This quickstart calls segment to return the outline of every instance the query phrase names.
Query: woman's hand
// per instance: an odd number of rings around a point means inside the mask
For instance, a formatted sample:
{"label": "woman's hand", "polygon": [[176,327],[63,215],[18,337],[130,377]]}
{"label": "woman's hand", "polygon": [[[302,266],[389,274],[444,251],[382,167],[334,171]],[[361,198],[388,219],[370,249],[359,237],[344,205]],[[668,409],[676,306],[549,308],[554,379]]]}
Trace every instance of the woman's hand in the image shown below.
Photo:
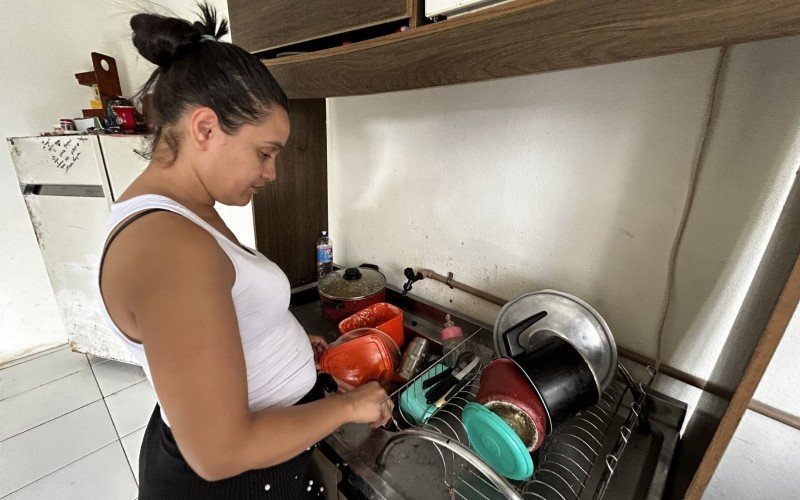
{"label": "woman's hand", "polygon": [[375,427],[379,427],[387,423],[391,417],[393,408],[393,403],[383,388],[376,382],[373,381],[345,393],[337,397],[346,399],[351,408],[350,421],[353,423],[368,423]]}
{"label": "woman's hand", "polygon": [[321,356],[328,348],[328,343],[321,337],[314,335],[308,335],[310,341],[314,352],[314,359],[317,364]]}

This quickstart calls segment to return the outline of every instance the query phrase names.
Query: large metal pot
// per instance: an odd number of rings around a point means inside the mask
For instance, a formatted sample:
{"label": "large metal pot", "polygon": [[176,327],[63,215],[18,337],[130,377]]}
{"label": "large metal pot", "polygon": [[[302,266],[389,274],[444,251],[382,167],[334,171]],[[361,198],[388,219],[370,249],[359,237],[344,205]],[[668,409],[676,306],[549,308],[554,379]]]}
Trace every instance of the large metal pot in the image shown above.
{"label": "large metal pot", "polygon": [[318,289],[323,317],[331,321],[337,322],[373,304],[385,301],[386,295],[385,289],[386,279],[376,266],[368,264],[363,264],[358,267],[334,271],[326,275],[319,281]]}

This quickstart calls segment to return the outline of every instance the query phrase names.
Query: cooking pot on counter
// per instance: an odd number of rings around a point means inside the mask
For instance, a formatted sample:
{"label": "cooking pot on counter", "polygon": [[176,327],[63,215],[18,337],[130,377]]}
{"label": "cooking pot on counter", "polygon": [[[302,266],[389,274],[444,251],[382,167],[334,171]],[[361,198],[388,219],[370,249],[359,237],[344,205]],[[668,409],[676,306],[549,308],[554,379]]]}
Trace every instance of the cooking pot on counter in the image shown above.
{"label": "cooking pot on counter", "polygon": [[386,297],[386,277],[378,270],[378,266],[363,263],[360,267],[336,270],[324,276],[318,283],[318,289],[323,317],[330,321],[338,322],[371,305],[380,302],[384,302]]}

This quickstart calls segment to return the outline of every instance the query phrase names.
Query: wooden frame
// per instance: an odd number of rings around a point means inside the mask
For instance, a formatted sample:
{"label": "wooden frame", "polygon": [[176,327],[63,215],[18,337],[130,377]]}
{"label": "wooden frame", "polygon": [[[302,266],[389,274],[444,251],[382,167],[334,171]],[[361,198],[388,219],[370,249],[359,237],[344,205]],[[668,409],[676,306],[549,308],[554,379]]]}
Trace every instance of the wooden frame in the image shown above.
{"label": "wooden frame", "polygon": [[744,414],[751,402],[753,396],[771,360],[800,301],[800,256],[794,265],[777,303],[774,308],[769,321],[757,345],[746,370],[703,458],[686,493],[686,498],[695,499],[701,498],[714,473]]}

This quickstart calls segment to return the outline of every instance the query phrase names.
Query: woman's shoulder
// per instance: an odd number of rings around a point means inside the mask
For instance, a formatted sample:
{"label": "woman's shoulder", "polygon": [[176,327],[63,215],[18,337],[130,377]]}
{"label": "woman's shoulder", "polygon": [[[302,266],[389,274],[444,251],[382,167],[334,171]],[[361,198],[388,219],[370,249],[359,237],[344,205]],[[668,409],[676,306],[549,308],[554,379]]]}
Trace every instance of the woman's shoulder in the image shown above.
{"label": "woman's shoulder", "polygon": [[235,271],[230,260],[210,233],[181,214],[166,210],[151,213],[137,220],[122,231],[109,248],[104,267],[115,267],[128,268],[125,273],[133,280],[144,283],[157,282],[168,275],[172,279],[186,279],[185,274],[189,272],[204,274],[207,278],[216,277],[232,284],[235,279]]}

